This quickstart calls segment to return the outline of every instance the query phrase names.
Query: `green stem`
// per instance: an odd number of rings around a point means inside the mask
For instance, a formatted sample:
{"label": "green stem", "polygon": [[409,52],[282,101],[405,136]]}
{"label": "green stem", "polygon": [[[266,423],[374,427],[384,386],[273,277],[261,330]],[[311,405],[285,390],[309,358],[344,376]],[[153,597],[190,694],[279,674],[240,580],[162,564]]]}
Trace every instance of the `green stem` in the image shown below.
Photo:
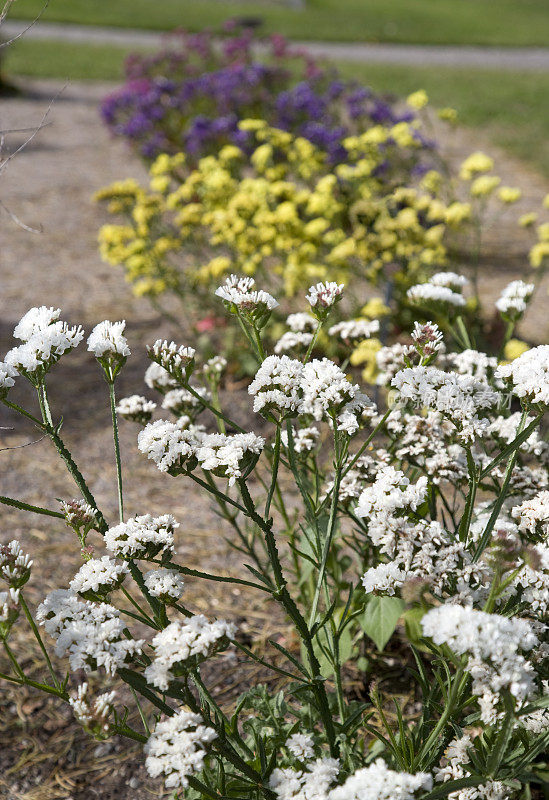
{"label": "green stem", "polygon": [[20,604],[43,654],[45,658],[54,685],[57,689],[59,687],[59,683],[48,653],[38,629],[22,593],[21,591],[19,597]]}
{"label": "green stem", "polygon": [[116,464],[117,478],[119,515],[120,523],[124,522],[123,492],[121,460],[118,428],[116,410],[116,403],[114,381],[109,381],[109,391],[111,412],[113,435]]}
{"label": "green stem", "polygon": [[319,321],[312,338],[304,358],[303,360],[303,364],[307,363],[312,353],[317,341],[320,332],[323,326],[323,321]]}
{"label": "green stem", "polygon": [[65,517],[63,513],[39,507],[11,498],[4,496],[0,496],[0,503],[17,508],[21,510],[27,511],[47,516],[65,519]]}
{"label": "green stem", "polygon": [[277,482],[280,459],[281,441],[281,424],[277,423],[276,429],[272,468],[272,477],[270,486],[266,501],[264,514],[265,520],[269,518],[270,509],[273,496]]}

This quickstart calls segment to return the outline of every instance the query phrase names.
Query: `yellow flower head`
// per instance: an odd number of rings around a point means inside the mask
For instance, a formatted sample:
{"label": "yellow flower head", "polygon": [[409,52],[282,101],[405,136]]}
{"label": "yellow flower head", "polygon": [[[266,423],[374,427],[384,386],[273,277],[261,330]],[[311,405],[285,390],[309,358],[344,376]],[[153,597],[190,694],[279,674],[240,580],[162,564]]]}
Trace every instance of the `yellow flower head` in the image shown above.
{"label": "yellow flower head", "polygon": [[427,93],[423,90],[418,90],[407,97],[406,101],[408,105],[417,110],[420,110],[428,104],[429,100]]}
{"label": "yellow flower head", "polygon": [[519,226],[526,228],[532,227],[536,222],[538,218],[538,214],[534,212],[524,214],[520,216],[518,222]]}
{"label": "yellow flower head", "polygon": [[380,297],[373,297],[361,308],[361,315],[369,319],[375,319],[390,314],[390,310]]}
{"label": "yellow flower head", "polygon": [[529,255],[530,264],[533,268],[537,268],[541,267],[543,263],[549,256],[549,242],[541,241],[534,245],[531,249]]}
{"label": "yellow flower head", "polygon": [[382,347],[381,342],[375,338],[362,341],[355,349],[350,357],[350,362],[352,366],[363,365],[362,377],[365,382],[372,384],[375,382],[375,378],[378,371],[376,355]]}
{"label": "yellow flower head", "polygon": [[478,150],[463,161],[460,168],[460,177],[464,180],[471,180],[476,174],[481,173],[488,172],[493,169],[494,165],[493,159]]}
{"label": "yellow flower head", "polygon": [[539,225],[537,229],[538,239],[542,242],[549,242],[549,223],[544,223]]}
{"label": "yellow flower head", "polygon": [[516,202],[520,199],[522,195],[522,191],[518,188],[504,186],[499,189],[498,194],[499,199],[506,204],[512,204]]}
{"label": "yellow flower head", "polygon": [[445,216],[445,220],[447,224],[453,227],[457,227],[463,222],[469,220],[471,217],[471,205],[468,203],[464,203],[457,201],[455,201],[446,208]]}
{"label": "yellow flower head", "polygon": [[458,113],[456,109],[450,107],[446,107],[438,110],[437,115],[441,120],[448,122],[452,124],[456,122],[458,117]]}
{"label": "yellow flower head", "polygon": [[502,181],[499,177],[495,176],[482,175],[474,180],[469,191],[473,197],[485,197],[492,193]]}
{"label": "yellow flower head", "polygon": [[518,339],[513,338],[508,341],[504,348],[504,356],[507,361],[511,361],[517,358],[525,352],[530,349],[527,343]]}

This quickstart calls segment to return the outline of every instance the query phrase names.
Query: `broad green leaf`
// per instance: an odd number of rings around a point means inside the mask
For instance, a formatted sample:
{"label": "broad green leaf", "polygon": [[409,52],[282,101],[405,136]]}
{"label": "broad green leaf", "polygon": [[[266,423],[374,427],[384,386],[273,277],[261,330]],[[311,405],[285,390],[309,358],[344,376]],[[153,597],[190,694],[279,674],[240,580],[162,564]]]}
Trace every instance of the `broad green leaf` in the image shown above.
{"label": "broad green leaf", "polygon": [[382,651],[394,632],[398,621],[404,610],[405,606],[404,602],[398,597],[372,595],[369,599],[365,609],[364,613],[360,618],[361,625],[364,631],[375,644],[379,651]]}

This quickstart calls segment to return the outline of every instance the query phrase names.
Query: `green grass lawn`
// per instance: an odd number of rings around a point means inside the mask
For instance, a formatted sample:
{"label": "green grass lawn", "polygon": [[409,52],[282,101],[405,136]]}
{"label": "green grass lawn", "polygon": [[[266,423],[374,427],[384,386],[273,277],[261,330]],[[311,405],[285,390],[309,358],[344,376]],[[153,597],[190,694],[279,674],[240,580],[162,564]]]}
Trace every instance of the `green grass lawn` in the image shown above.
{"label": "green grass lawn", "polygon": [[[216,29],[228,18],[240,16],[259,18],[263,21],[262,32],[278,32],[294,38],[352,41],[368,41],[502,45],[526,46],[531,45],[547,46],[549,42],[549,19],[548,0],[303,0],[303,8],[292,7],[279,0],[263,0],[227,2],[219,0],[79,0],[51,0],[42,18],[51,21],[167,30],[176,27],[198,30],[208,27]],[[31,19],[40,13],[45,0],[17,0],[9,15],[13,18]]]}
{"label": "green grass lawn", "polygon": [[[549,73],[505,73],[505,80],[498,71],[454,68],[413,68],[408,66],[362,65],[344,63],[339,65],[341,72],[362,82],[381,92],[404,96],[420,87],[426,89],[435,107],[452,106],[459,110],[461,124],[485,130],[494,143],[505,147],[549,177]],[[130,51],[107,46],[85,46],[59,42],[22,40],[7,49],[6,74],[79,80],[121,80],[123,59]]]}

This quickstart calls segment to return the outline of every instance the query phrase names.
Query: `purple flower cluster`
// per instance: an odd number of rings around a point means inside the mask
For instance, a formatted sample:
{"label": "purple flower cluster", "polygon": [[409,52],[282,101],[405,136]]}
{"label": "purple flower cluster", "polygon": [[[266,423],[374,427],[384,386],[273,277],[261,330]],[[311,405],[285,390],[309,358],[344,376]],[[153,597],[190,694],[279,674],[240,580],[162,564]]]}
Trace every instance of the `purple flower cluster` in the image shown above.
{"label": "purple flower cluster", "polygon": [[[152,159],[161,152],[185,152],[191,163],[203,156],[217,151],[222,144],[233,143],[247,151],[248,136],[238,129],[239,120],[252,117],[265,119],[272,125],[304,137],[326,152],[331,163],[341,163],[348,155],[342,141],[349,135],[379,123],[390,124],[414,118],[411,112],[400,113],[386,100],[367,88],[338,78],[336,72],[323,69],[304,52],[290,49],[282,37],[271,37],[270,53],[265,62],[256,60],[256,42],[251,33],[237,31],[216,48],[209,34],[177,34],[175,47],[171,43],[159,53],[149,56],[131,56],[126,65],[127,83],[104,100],[101,111],[104,120],[113,134],[127,139],[145,159]],[[297,81],[289,67],[290,59],[302,64],[302,78]]]}

